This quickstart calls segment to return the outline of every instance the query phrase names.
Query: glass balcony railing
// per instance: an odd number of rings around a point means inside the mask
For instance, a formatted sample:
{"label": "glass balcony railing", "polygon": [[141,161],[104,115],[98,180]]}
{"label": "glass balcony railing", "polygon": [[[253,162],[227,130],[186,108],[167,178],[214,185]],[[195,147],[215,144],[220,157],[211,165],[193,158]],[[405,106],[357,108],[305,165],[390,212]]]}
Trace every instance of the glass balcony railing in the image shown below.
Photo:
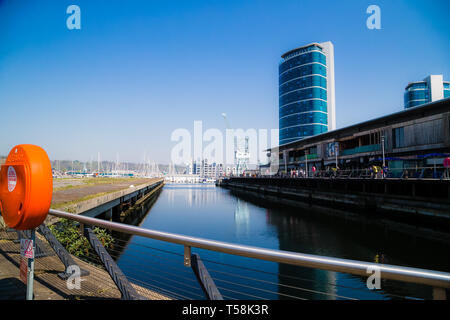
{"label": "glass balcony railing", "polygon": [[[308,160],[316,159],[318,158],[317,154],[308,154],[307,157]],[[299,161],[304,161],[306,158],[306,156],[301,156],[300,158],[299,156]]]}
{"label": "glass balcony railing", "polygon": [[[305,161],[305,156],[300,156],[302,157],[289,157],[289,163],[292,163],[301,161]],[[316,154],[309,154],[308,156],[308,160],[318,159],[318,155]]]}
{"label": "glass balcony railing", "polygon": [[344,156],[347,155],[351,155],[359,153],[364,153],[368,152],[379,151],[381,148],[380,144],[376,144],[372,145],[367,145],[354,148],[350,149],[342,150],[340,151],[340,155]]}

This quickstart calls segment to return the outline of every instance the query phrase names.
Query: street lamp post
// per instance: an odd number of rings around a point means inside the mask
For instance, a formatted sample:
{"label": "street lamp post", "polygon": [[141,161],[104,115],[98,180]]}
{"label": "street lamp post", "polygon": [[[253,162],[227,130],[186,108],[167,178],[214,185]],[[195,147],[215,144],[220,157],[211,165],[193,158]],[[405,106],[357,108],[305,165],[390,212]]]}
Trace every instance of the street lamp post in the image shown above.
{"label": "street lamp post", "polygon": [[337,157],[338,149],[338,145],[336,141],[335,144],[335,157],[336,169],[338,169],[338,161]]}
{"label": "street lamp post", "polygon": [[384,145],[385,139],[383,134],[381,138],[382,150],[383,165],[382,172],[382,178],[384,179],[386,175],[385,168],[386,167],[385,164],[385,147]]}
{"label": "street lamp post", "polygon": [[306,175],[307,179],[309,177],[308,168],[308,150],[305,150],[305,154],[306,166]]}

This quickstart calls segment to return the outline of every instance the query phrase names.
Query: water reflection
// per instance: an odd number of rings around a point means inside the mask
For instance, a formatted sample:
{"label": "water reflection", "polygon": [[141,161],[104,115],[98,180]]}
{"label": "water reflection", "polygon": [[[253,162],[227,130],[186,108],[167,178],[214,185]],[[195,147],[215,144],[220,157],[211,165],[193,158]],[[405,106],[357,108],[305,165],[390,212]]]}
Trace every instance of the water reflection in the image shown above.
{"label": "water reflection", "polygon": [[217,201],[218,194],[215,192],[207,192],[210,191],[215,191],[215,185],[197,184],[177,184],[175,185],[166,185],[164,189],[166,193],[167,199],[168,204],[172,207],[178,206],[179,203],[185,203],[187,207],[200,206],[208,205]]}
{"label": "water reflection", "polygon": [[[420,238],[413,234],[407,234],[391,228],[383,227],[363,216],[351,216],[351,219],[335,217],[324,212],[318,212],[303,208],[287,207],[280,208],[279,205],[259,194],[251,192],[239,192],[233,191],[232,194],[255,205],[262,206],[266,209],[267,222],[276,227],[281,250],[291,251],[372,262],[380,262],[383,257],[384,263],[443,271],[449,272],[450,268],[450,256],[447,243]],[[280,276],[280,284],[287,283],[296,283],[300,288],[309,281],[300,279],[315,279],[314,285],[309,289],[345,296],[355,297],[369,299],[381,299],[406,297],[418,297],[430,299],[432,295],[431,287],[399,282],[382,280],[382,289],[376,292],[367,290],[366,283],[366,277],[362,277],[325,271],[299,268],[288,265],[280,264],[280,275],[287,275],[287,277]],[[321,294],[312,295],[313,300],[320,298]],[[280,292],[286,292],[286,287],[280,286]]]}
{"label": "water reflection", "polygon": [[[137,226],[140,226],[155,203],[158,199],[162,191],[163,190],[159,189],[147,200],[143,204],[142,210],[133,211],[125,217],[115,217],[119,219],[116,222]],[[116,239],[115,243],[112,248],[110,254],[114,260],[119,259],[133,235],[115,231],[110,231],[113,238]]]}
{"label": "water reflection", "polygon": [[[140,225],[145,228],[267,248],[368,261],[374,261],[375,257],[384,254],[387,263],[446,271],[450,270],[450,261],[447,244],[432,242],[377,226],[366,219],[359,217],[348,219],[337,218],[305,208],[281,206],[255,193],[247,192],[231,192],[227,190],[203,185],[166,185],[156,202]],[[269,262],[213,252],[194,248],[193,252],[199,253],[223,294],[230,298],[243,299],[265,298],[270,299],[284,299],[298,297],[309,299],[341,299],[347,297],[363,299],[384,299],[399,296],[418,296],[430,299],[432,293],[428,288],[403,283],[383,282],[381,292],[369,291],[366,287],[366,278],[344,274]],[[176,252],[183,253],[183,247],[145,238],[133,237],[129,246],[140,245]],[[123,271],[136,279],[143,279],[142,273],[134,265],[136,260],[127,255],[127,248],[118,262]],[[202,294],[200,288],[196,291],[191,287],[185,288],[178,283],[168,289],[196,293],[196,298]],[[149,261],[155,276],[159,271],[167,273],[167,268],[159,267],[155,262]],[[180,272],[186,273],[180,257]],[[153,277],[147,277],[145,281],[153,281]],[[158,252],[159,257],[165,257],[164,253]],[[165,286],[165,282],[154,285]],[[240,286],[235,285],[237,278],[239,282]],[[244,268],[235,268],[231,266],[239,266]]]}
{"label": "water reflection", "polygon": [[242,200],[238,199],[237,198],[237,202],[234,214],[235,224],[235,233],[237,238],[241,238],[242,236],[247,237],[249,236],[249,231],[250,217],[248,203]]}

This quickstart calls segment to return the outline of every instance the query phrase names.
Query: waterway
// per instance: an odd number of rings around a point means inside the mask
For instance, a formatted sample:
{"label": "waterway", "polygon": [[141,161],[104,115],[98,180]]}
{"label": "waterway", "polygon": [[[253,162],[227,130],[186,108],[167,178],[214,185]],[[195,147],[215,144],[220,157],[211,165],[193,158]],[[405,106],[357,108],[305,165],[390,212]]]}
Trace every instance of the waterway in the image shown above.
{"label": "waterway", "polygon": [[[371,262],[378,261],[390,264],[415,267],[450,272],[450,256],[448,244],[419,238],[412,234],[406,234],[372,224],[364,219],[347,219],[297,208],[284,207],[248,193],[239,193],[210,185],[173,185],[164,186],[156,201],[139,225],[145,228],[247,245]],[[367,277],[363,277],[321,270],[292,266],[192,248],[192,252],[199,254],[225,299],[396,299],[406,297],[431,299],[431,289],[425,286],[381,280],[381,290],[368,290],[366,283]],[[183,246],[140,237],[134,236],[126,242],[117,242],[126,246],[117,260],[119,266],[131,280],[154,289],[159,288],[162,292],[179,299],[204,299],[204,295],[191,269],[183,265]]]}

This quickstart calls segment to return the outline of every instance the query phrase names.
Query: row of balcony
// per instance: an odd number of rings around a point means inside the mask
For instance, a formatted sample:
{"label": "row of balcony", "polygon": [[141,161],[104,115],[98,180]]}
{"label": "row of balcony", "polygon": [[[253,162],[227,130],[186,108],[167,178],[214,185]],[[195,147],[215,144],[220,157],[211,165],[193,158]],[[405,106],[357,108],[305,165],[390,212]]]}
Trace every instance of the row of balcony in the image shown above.
{"label": "row of balcony", "polygon": [[[373,144],[371,145],[366,145],[353,148],[339,151],[339,156],[344,156],[370,152],[378,151],[382,150],[380,144]],[[318,159],[319,158],[317,154],[310,154],[299,157],[289,157],[289,162],[305,161],[307,156],[307,160],[311,160]]]}
{"label": "row of balcony", "polygon": [[378,151],[381,149],[380,144],[372,144],[374,145],[369,145],[361,146],[350,149],[348,149],[340,151],[340,155],[344,156],[347,155],[351,155],[359,153],[365,153],[369,152]]}
{"label": "row of balcony", "polygon": [[318,155],[316,154],[309,154],[304,156],[298,157],[297,158],[291,157],[289,158],[289,162],[300,161],[305,161],[307,157],[308,161],[309,160],[317,159],[318,157]]}

